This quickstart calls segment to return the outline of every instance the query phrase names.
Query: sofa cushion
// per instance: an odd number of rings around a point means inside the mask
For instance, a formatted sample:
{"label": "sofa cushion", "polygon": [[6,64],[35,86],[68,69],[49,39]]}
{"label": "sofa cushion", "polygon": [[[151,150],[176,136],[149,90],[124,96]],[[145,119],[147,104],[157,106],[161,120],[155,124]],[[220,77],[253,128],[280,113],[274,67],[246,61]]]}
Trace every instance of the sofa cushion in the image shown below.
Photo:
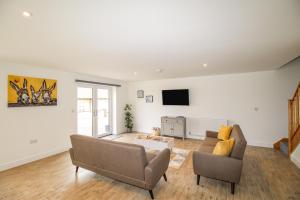
{"label": "sofa cushion", "polygon": [[215,147],[216,142],[215,144],[211,144],[204,142],[205,143],[201,144],[198,150],[198,151],[206,153],[212,153]]}
{"label": "sofa cushion", "polygon": [[204,139],[204,143],[214,144],[214,146],[217,142],[222,141],[222,140],[215,138],[211,137],[207,137]]}

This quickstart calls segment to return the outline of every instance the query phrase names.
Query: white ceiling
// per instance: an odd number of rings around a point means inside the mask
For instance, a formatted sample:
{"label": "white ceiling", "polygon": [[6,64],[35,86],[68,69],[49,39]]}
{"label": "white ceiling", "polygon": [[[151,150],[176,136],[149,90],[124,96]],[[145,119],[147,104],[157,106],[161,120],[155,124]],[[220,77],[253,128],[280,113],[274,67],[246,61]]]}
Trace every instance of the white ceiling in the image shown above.
{"label": "white ceiling", "polygon": [[[144,80],[214,74],[247,72],[254,71],[275,69],[300,55],[300,0],[153,0],[42,0],[0,0],[0,61],[17,62],[37,66],[50,67],[82,73],[126,80]],[[33,16],[29,18],[22,17],[22,11],[32,12]],[[157,68],[164,70],[160,73],[154,72]],[[202,63],[207,63],[208,67],[204,68]]]}

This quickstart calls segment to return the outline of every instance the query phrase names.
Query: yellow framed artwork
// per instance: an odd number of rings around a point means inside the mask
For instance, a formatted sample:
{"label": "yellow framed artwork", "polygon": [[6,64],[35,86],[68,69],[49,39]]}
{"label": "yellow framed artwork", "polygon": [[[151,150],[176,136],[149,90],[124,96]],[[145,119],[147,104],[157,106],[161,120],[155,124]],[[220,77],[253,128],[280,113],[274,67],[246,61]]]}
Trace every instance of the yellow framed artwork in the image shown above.
{"label": "yellow framed artwork", "polygon": [[53,106],[57,105],[57,80],[37,78],[12,75],[8,75],[8,107],[14,107],[37,106]]}

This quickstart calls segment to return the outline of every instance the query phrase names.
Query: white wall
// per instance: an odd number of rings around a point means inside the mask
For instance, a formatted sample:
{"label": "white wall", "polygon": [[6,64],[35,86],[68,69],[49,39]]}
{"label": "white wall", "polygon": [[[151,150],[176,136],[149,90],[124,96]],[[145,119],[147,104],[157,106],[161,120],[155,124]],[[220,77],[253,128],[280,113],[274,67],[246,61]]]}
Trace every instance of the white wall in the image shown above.
{"label": "white wall", "polygon": [[[208,76],[160,80],[137,82],[131,82],[128,86],[130,103],[133,105],[135,112],[135,130],[143,132],[151,132],[152,126],[160,126],[160,116],[185,116],[188,118],[195,118],[199,117],[217,119],[228,119],[230,124],[236,123],[240,125],[249,144],[261,146],[271,147],[274,142],[280,138],[288,136],[288,120],[287,101],[292,95],[300,79],[300,58],[280,70],[239,74]],[[166,89],[183,89],[186,88],[190,90],[190,106],[162,106],[161,90]],[[154,95],[154,103],[145,103],[145,99],[140,99],[136,98],[136,91],[141,89],[145,91],[145,95]],[[254,111],[257,106],[258,111]]]}
{"label": "white wall", "polygon": [[[123,123],[123,108],[125,103],[129,102],[133,104],[135,112],[135,131],[150,132],[153,126],[160,126],[160,117],[166,115],[184,115],[188,117],[198,117],[224,119],[229,119],[231,124],[236,123],[240,124],[249,143],[262,146],[270,146],[278,139],[287,135],[287,99],[291,97],[300,78],[300,58],[282,69],[277,71],[199,77],[161,80],[129,83],[128,89],[125,82],[102,78],[83,75],[40,67],[9,63],[0,63],[0,171],[12,167],[34,160],[63,151],[69,148],[69,134],[76,132],[76,86],[73,79],[81,79],[122,84],[121,88],[116,89],[117,102],[116,107],[116,131],[121,132],[125,131]],[[7,108],[7,74],[49,78],[58,80],[58,106],[44,107]],[[187,107],[171,106],[162,106],[161,99],[161,89],[176,89],[178,88],[186,88],[190,89],[191,106]],[[154,95],[154,103],[146,104],[144,99],[136,99],[136,92],[139,88],[145,90],[145,95]],[[32,139],[37,139],[39,143],[33,144],[28,143]],[[294,158],[300,161],[299,154],[295,154]],[[254,111],[254,107],[259,107],[258,112]]]}
{"label": "white wall", "polygon": [[[66,150],[70,147],[69,135],[76,132],[76,89],[75,78],[94,81],[122,84],[122,87],[116,89],[116,114],[116,128],[115,132],[124,132],[122,116],[124,104],[127,102],[127,88],[125,82],[102,78],[83,75],[39,67],[8,63],[0,63],[0,137],[0,171],[12,167],[34,160]],[[7,74],[16,75],[20,75],[53,79],[57,79],[58,97],[58,106],[39,107],[7,108]],[[29,144],[31,139],[36,139],[39,141],[34,144]]]}

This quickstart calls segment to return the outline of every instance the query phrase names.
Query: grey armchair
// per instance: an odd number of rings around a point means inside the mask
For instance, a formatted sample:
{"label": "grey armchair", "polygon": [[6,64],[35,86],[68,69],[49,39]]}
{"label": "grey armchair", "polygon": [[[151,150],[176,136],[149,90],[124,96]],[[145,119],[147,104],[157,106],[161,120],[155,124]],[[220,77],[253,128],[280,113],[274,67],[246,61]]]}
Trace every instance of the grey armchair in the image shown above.
{"label": "grey armchair", "polygon": [[218,132],[208,131],[206,133],[206,137],[204,141],[200,146],[199,150],[193,152],[193,164],[194,172],[197,176],[197,184],[199,185],[200,180],[200,176],[225,181],[231,183],[231,193],[234,194],[235,184],[238,184],[240,181],[243,163],[243,158],[247,143],[239,125],[234,125],[230,137],[236,139],[231,153],[228,157],[226,156],[213,155],[212,153],[215,146],[218,141],[217,136]]}

